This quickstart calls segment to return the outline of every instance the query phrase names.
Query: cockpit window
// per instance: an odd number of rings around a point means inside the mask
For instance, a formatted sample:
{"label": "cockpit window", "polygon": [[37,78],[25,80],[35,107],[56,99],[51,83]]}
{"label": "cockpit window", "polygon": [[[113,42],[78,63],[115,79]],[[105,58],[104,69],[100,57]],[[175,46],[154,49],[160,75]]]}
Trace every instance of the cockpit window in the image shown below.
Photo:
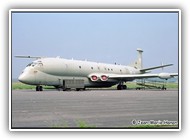
{"label": "cockpit window", "polygon": [[40,60],[39,62],[34,62],[30,63],[25,67],[29,67],[32,66],[33,67],[37,65],[42,66],[43,66],[43,64]]}
{"label": "cockpit window", "polygon": [[27,67],[32,66],[33,67],[38,63],[33,62],[29,64],[25,67]]}
{"label": "cockpit window", "polygon": [[30,63],[25,67],[28,67],[32,65],[32,63]]}

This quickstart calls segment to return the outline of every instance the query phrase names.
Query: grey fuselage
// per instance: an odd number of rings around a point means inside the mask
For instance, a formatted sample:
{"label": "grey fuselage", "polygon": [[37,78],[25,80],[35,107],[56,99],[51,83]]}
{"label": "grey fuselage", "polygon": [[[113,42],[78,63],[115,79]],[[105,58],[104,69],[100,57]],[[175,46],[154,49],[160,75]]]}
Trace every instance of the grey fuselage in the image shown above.
{"label": "grey fuselage", "polygon": [[80,79],[84,80],[84,86],[87,87],[109,87],[113,85],[117,84],[120,82],[124,82],[134,80],[133,78],[130,78],[124,81],[122,79],[109,79],[105,81],[97,80],[98,81],[93,81],[90,79],[90,75],[95,74],[95,75],[102,74],[131,74],[139,74],[140,72],[138,69],[130,66],[127,66],[112,64],[99,63],[87,61],[73,60],[64,59],[60,58],[40,58],[42,59],[38,59],[27,65],[18,79],[22,82],[26,84],[35,85],[42,85],[53,86],[57,87],[61,86],[61,82],[62,80],[71,79]]}

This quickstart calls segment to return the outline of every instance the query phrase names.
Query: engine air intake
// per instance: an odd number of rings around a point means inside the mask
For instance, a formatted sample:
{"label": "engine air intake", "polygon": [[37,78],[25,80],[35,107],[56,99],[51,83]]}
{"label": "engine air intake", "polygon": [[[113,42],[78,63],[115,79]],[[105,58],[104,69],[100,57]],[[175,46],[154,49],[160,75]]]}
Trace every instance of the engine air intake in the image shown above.
{"label": "engine air intake", "polygon": [[101,75],[101,81],[107,81],[108,79],[109,78],[105,75]]}
{"label": "engine air intake", "polygon": [[91,77],[91,81],[97,81],[98,79],[99,78],[95,75],[92,75]]}

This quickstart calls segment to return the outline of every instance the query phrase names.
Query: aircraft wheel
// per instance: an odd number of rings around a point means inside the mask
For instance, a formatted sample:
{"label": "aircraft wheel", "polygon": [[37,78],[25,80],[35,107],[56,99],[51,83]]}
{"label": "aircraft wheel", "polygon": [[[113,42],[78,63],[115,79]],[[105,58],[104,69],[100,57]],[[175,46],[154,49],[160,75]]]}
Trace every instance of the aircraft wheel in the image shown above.
{"label": "aircraft wheel", "polygon": [[43,87],[41,86],[36,86],[36,91],[43,91]]}
{"label": "aircraft wheel", "polygon": [[120,90],[127,89],[127,86],[125,85],[118,85],[117,88],[117,90]]}
{"label": "aircraft wheel", "polygon": [[123,89],[123,85],[118,85],[117,88],[117,90],[122,90]]}
{"label": "aircraft wheel", "polygon": [[43,91],[43,87],[41,86],[39,86],[39,91]]}
{"label": "aircraft wheel", "polygon": [[123,87],[123,89],[127,89],[127,86],[126,85],[122,85]]}
{"label": "aircraft wheel", "polygon": [[76,91],[80,91],[81,89],[80,88],[76,88]]}
{"label": "aircraft wheel", "polygon": [[118,85],[117,88],[117,90],[121,90],[121,85]]}
{"label": "aircraft wheel", "polygon": [[39,86],[36,86],[36,91],[39,91]]}

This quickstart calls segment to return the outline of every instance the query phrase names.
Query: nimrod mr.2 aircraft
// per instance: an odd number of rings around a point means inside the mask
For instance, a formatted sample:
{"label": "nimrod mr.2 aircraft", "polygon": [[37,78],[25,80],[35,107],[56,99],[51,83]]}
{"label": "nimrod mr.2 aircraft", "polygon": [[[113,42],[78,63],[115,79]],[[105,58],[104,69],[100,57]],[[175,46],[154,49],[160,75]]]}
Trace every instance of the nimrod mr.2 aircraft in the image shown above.
{"label": "nimrod mr.2 aircraft", "polygon": [[43,86],[53,86],[56,88],[65,90],[73,88],[77,90],[86,89],[84,88],[109,87],[118,84],[117,87],[118,90],[127,89],[127,86],[123,83],[137,79],[158,77],[162,79],[168,79],[178,75],[178,73],[169,73],[149,74],[150,70],[161,68],[173,65],[174,64],[170,64],[153,67],[147,68],[143,68],[142,63],[142,50],[137,48],[138,54],[138,59],[132,64],[128,66],[113,64],[109,64],[86,61],[74,60],[63,59],[59,57],[53,58],[25,56],[15,56],[22,58],[36,58],[36,60],[26,66],[22,73],[18,78],[20,82],[31,85],[36,85],[36,91],[43,91]]}

